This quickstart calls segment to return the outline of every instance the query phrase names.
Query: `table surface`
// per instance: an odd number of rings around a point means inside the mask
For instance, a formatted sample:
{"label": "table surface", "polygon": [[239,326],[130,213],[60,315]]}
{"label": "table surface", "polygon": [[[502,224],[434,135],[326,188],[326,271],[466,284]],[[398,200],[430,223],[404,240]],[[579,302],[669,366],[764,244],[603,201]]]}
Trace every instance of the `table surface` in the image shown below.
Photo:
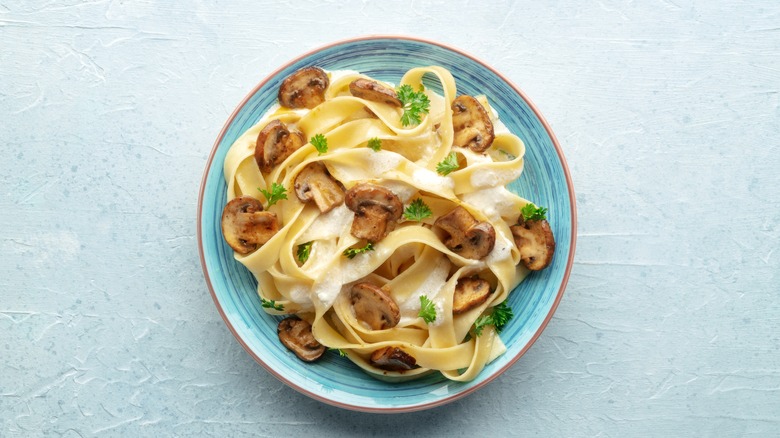
{"label": "table surface", "polygon": [[[0,3],[0,140],[0,436],[180,435],[295,436],[315,430],[326,436],[484,436],[509,431],[536,436],[767,435],[780,429],[780,147],[780,2],[626,1],[492,2],[489,7],[467,2],[183,2],[38,0]],[[225,119],[259,80],[293,57],[329,42],[371,34],[400,34],[435,40],[469,52],[500,70],[529,95],[549,121],[568,160],[576,191],[579,223],[577,252],[568,288],[554,317],[535,345],[512,368],[484,389],[441,408],[407,414],[383,415],[350,412],[314,401],[281,383],[250,358],[223,323],[208,292],[199,261],[195,220],[199,185],[207,158]]]}

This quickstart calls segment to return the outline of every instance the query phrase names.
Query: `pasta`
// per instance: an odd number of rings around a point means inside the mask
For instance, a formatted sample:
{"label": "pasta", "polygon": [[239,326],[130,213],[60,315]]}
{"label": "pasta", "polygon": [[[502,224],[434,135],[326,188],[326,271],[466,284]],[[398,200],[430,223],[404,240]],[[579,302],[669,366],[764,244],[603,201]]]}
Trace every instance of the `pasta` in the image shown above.
{"label": "pasta", "polygon": [[[410,69],[399,82],[423,93],[429,104],[417,123],[403,124],[404,105],[392,87],[356,72],[323,72],[315,67],[301,70],[308,76],[287,78],[279,93],[280,102],[231,145],[224,162],[228,206],[223,217],[224,236],[236,251],[235,258],[254,275],[266,312],[277,315],[294,315],[307,323],[301,330],[308,334],[303,350],[336,349],[369,374],[387,380],[405,380],[435,371],[452,380],[469,381],[505,350],[494,323],[475,328],[528,273],[515,227],[520,210],[530,203],[504,187],[522,173],[525,144],[502,125],[484,96],[456,100],[456,82],[449,71],[437,66]],[[230,238],[225,222],[236,220],[240,227],[261,226],[263,238]],[[444,92],[440,95],[423,87],[423,76],[437,81]],[[227,209],[237,199],[245,200],[233,217]],[[488,119],[464,121],[464,111],[472,116],[484,114]],[[291,91],[286,86],[305,87]]]}

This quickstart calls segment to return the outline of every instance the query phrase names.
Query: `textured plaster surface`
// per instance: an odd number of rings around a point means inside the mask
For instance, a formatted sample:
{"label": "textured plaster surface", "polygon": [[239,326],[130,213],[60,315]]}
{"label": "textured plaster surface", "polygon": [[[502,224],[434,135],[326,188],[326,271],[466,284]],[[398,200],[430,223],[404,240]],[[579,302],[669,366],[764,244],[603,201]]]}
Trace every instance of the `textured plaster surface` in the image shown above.
{"label": "textured plaster surface", "polygon": [[[369,2],[45,1],[0,1],[0,436],[301,436],[313,429],[326,436],[486,436],[504,433],[538,436],[600,436],[775,435],[780,428],[780,6],[776,1],[730,2],[645,1],[471,2]],[[296,55],[333,41],[368,34],[402,34],[436,40],[472,53],[504,73],[530,96],[551,123],[570,165],[579,207],[579,241],[568,290],[542,337],[514,367],[484,389],[444,407],[416,413],[386,416],[348,412],[313,401],[276,380],[245,353],[220,319],[205,284],[198,257],[195,216],[200,179],[213,142],[231,111],[260,79]]]}

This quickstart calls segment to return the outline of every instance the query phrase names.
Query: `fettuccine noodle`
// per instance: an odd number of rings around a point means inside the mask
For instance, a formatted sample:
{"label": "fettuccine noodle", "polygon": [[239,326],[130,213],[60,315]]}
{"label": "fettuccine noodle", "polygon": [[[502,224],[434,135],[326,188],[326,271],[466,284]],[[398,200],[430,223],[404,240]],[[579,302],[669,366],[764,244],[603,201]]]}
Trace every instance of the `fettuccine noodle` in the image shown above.
{"label": "fettuccine noodle", "polygon": [[[408,379],[436,370],[449,379],[463,382],[473,379],[486,365],[506,350],[493,326],[486,326],[478,337],[471,330],[478,317],[503,301],[528,272],[522,265],[510,228],[527,201],[504,188],[520,175],[523,165],[524,143],[501,124],[485,97],[477,98],[489,113],[495,128],[495,140],[484,154],[453,146],[453,111],[450,106],[456,95],[456,83],[450,72],[437,66],[410,69],[399,82],[419,90],[424,76],[441,84],[442,95],[424,89],[431,102],[430,111],[417,126],[403,126],[400,121],[402,109],[352,96],[347,88],[353,80],[367,77],[355,72],[331,72],[324,102],[309,110],[275,106],[231,146],[223,165],[228,188],[227,200],[246,195],[262,199],[257,189],[269,189],[274,182],[287,188],[288,198],[266,208],[277,216],[280,229],[264,244],[250,254],[234,256],[256,277],[260,298],[275,303],[284,310],[266,309],[271,315],[294,314],[311,323],[313,336],[327,348],[337,349],[366,372],[383,379]],[[365,244],[349,232],[355,215],[344,203],[323,214],[313,203],[300,202],[293,189],[295,176],[312,162],[322,162],[331,176],[347,190],[365,181],[384,187],[396,194],[404,206],[419,198],[433,211],[431,216],[420,221],[400,219],[394,229],[368,251],[349,259],[342,252]],[[477,220],[490,223],[495,231],[495,245],[488,255],[478,260],[463,257],[446,246],[433,222],[460,205]],[[328,151],[320,154],[310,142],[301,146],[268,173],[259,172],[254,156],[258,134],[271,120],[278,120],[309,138],[322,133],[327,139]],[[388,293],[400,309],[400,321],[392,328],[372,330],[356,318],[348,294],[351,286],[360,281],[369,281]],[[489,281],[492,292],[486,300],[472,309],[454,316],[452,309],[454,292],[459,279],[476,276]],[[372,353],[384,347],[398,347],[415,359],[418,367],[404,371],[390,371],[376,367],[369,359]],[[435,168],[452,151],[457,152],[462,166],[444,177]],[[419,315],[422,294],[435,304],[436,319],[428,324]],[[311,243],[310,257],[303,263],[295,256],[300,245]],[[381,150],[375,151],[366,146],[373,137],[381,140]]]}

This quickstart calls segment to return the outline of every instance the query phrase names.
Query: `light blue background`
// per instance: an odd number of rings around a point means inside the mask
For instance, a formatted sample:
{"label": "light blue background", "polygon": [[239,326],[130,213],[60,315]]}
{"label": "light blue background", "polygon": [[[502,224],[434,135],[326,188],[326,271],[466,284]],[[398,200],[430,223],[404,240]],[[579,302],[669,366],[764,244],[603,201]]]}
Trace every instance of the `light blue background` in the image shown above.
{"label": "light blue background", "polygon": [[[776,2],[577,2],[535,3],[390,2],[149,2],[145,1],[0,2],[0,371],[0,436],[182,435],[269,436],[304,435],[313,429],[326,436],[486,436],[508,432],[540,436],[714,435],[773,434],[780,426],[780,146],[780,5]],[[280,383],[247,355],[225,327],[208,294],[198,258],[195,217],[199,184],[209,152],[227,116],[256,83],[292,57],[333,41],[368,34],[401,34],[433,39],[469,52],[498,69],[524,90],[550,122],[568,159],[578,197],[579,235],[575,265],[562,304],[540,339],[513,368],[481,391],[443,407],[423,412],[385,416],[349,412],[313,401]]]}

